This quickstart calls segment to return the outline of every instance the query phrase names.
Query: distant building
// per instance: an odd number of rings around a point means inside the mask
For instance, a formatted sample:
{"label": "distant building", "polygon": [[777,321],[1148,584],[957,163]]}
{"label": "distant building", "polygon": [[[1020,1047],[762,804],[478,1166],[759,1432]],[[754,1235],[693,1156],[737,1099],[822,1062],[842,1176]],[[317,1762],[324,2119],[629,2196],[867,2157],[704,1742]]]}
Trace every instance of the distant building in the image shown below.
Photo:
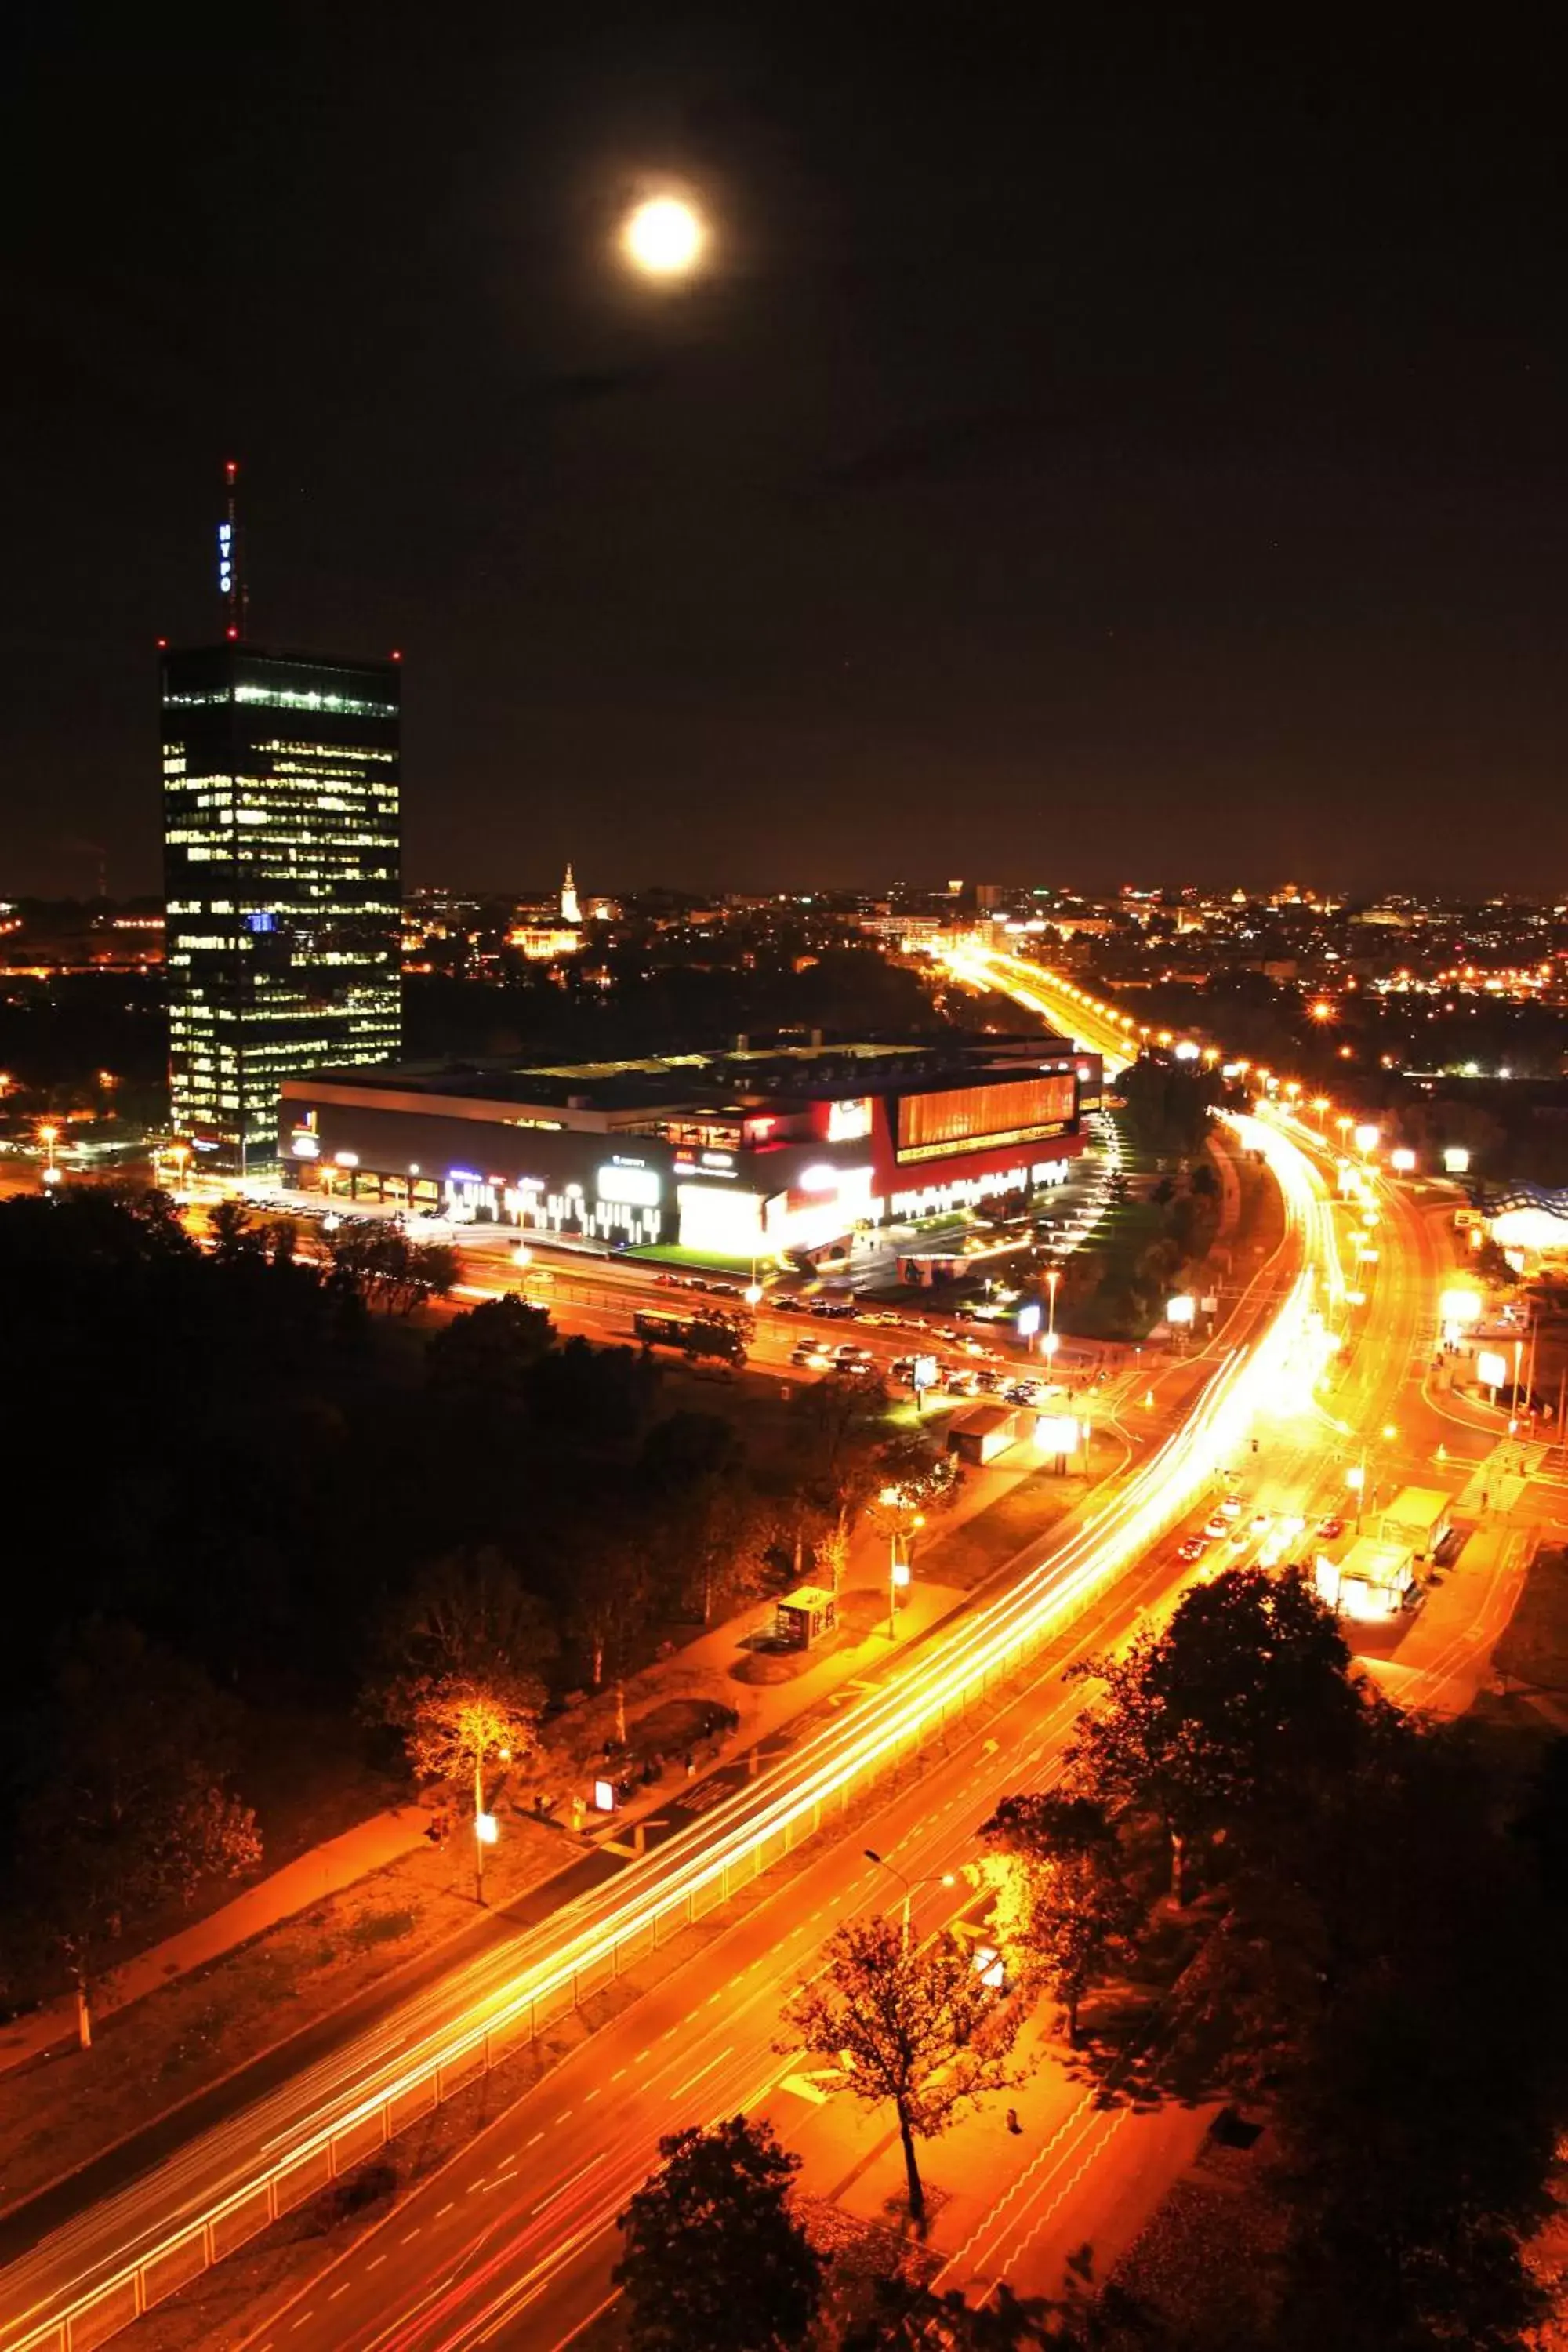
{"label": "distant building", "polygon": [[527,923],[514,925],[506,932],[506,942],[531,961],[550,961],[577,955],[581,945],[581,933],[577,928]]}
{"label": "distant building", "polygon": [[578,894],[575,886],[572,864],[567,862],[560,899],[560,911],[563,927],[575,928],[581,921]]}
{"label": "distant building", "polygon": [[220,646],[163,655],[162,722],[171,1079],[174,1126],[213,1167],[243,1174],[276,1161],[279,1096],[284,1079],[318,1067],[378,1064],[395,1058],[401,1045],[399,859],[400,674],[396,664],[271,651],[239,640],[237,630]]}

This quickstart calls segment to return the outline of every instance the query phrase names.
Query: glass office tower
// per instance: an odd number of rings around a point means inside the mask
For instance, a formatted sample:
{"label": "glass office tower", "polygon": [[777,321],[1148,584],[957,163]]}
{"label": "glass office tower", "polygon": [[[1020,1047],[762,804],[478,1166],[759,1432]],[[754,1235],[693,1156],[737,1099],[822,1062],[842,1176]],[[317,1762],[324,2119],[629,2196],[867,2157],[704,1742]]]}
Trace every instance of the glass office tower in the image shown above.
{"label": "glass office tower", "polygon": [[394,662],[367,663],[279,653],[234,642],[215,648],[163,654],[161,664],[168,983],[174,1130],[196,1148],[196,1166],[253,1175],[276,1165],[279,1087],[285,1075],[395,1059],[400,1050],[399,670]]}

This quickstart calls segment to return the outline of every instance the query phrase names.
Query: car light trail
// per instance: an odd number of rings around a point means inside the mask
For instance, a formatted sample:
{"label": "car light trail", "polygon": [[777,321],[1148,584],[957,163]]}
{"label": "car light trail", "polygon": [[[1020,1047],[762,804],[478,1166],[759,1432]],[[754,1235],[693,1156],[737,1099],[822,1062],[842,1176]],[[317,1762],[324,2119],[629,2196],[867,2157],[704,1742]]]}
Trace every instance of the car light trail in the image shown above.
{"label": "car light trail", "polygon": [[[743,1789],[609,1885],[582,1898],[520,1942],[505,1981],[413,2045],[400,2047],[396,2021],[310,2079],[320,2094],[309,2114],[235,2154],[202,2181],[202,2142],[38,2246],[7,2273],[5,2352],[61,2352],[105,2338],[299,2204],[455,2089],[534,2037],[540,2025],[615,1979],[623,1964],[709,1911],[821,1827],[826,1815],[982,1698],[1066,1626],[1194,1504],[1246,1440],[1256,1415],[1295,1403],[1318,1360],[1322,1318],[1314,1302],[1320,1282],[1339,1276],[1338,1246],[1325,1184],[1314,1165],[1278,1124],[1239,1114],[1230,1121],[1243,1148],[1261,1154],[1279,1183],[1296,1272],[1254,1339],[1224,1357],[1183,1423],[1100,1508],[999,1596],[911,1654],[900,1673],[816,1735],[763,1786]],[[217,2147],[235,2146],[233,2127],[214,2136]]]}

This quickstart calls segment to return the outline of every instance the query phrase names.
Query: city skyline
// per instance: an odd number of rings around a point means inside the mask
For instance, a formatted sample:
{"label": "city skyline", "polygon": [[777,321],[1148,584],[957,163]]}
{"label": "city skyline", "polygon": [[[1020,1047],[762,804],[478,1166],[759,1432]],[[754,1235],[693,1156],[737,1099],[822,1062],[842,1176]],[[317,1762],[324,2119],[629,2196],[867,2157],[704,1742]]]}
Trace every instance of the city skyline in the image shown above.
{"label": "city skyline", "polygon": [[[281,19],[256,37],[199,152],[173,129],[205,95],[212,58],[157,61],[59,20],[25,37],[16,152],[35,164],[44,222],[16,277],[24,358],[10,387],[14,563],[0,611],[0,759],[20,779],[10,887],[81,893],[105,861],[119,894],[155,883],[155,773],[143,711],[153,643],[208,633],[214,485],[225,457],[247,467],[254,635],[407,656],[410,871],[472,877],[562,866],[593,823],[614,827],[619,884],[860,885],[891,862],[918,877],[1052,864],[1106,888],[1127,862],[1209,883],[1270,871],[1321,887],[1509,887],[1568,853],[1551,793],[1561,764],[1558,383],[1561,331],[1549,299],[1548,126],[1515,78],[1442,49],[1297,57],[1270,43],[1005,26],[982,51],[913,19],[896,66],[853,19],[824,48],[802,17],[786,41],[687,10],[652,37],[629,16],[541,41],[525,17],[479,11],[464,51],[429,51],[416,11],[390,9],[374,45]],[[693,190],[712,244],[689,285],[635,284],[614,247],[626,200],[668,180]]]}

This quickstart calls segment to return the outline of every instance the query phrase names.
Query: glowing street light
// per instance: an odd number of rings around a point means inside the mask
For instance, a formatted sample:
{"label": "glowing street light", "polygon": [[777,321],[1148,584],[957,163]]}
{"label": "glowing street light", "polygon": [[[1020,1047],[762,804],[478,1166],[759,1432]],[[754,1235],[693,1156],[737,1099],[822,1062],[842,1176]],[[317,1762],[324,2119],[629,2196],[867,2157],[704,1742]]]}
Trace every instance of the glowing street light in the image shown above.
{"label": "glowing street light", "polygon": [[956,1884],[955,1874],[950,1872],[937,1874],[911,1882],[901,1869],[875,1850],[867,1848],[863,1850],[866,1858],[878,1867],[888,1871],[899,1879],[904,1890],[901,1904],[901,1941],[904,1951],[908,1950],[910,1938],[910,1909],[913,1893],[922,1886],[938,1884],[950,1888]]}
{"label": "glowing street light", "polygon": [[641,274],[657,278],[676,278],[687,276],[697,266],[707,242],[707,231],[700,215],[690,204],[671,194],[644,200],[628,215],[622,229],[622,247],[626,258]]}
{"label": "glowing street light", "polygon": [[1365,1158],[1370,1156],[1381,1139],[1382,1129],[1375,1123],[1367,1122],[1355,1126],[1353,1140]]}

